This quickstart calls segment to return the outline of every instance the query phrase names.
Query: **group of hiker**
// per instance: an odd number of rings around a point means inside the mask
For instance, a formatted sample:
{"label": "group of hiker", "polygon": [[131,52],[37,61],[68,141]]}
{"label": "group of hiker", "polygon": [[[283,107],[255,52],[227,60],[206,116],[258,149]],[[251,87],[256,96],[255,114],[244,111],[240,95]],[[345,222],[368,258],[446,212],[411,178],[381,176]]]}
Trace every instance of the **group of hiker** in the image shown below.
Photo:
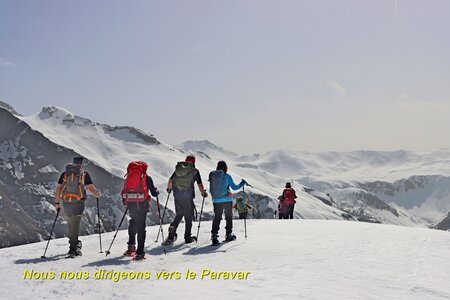
{"label": "group of hiker", "polygon": [[[152,179],[147,173],[148,166],[145,162],[135,161],[128,165],[121,196],[126,209],[122,221],[128,211],[130,218],[128,230],[129,237],[124,255],[132,257],[135,261],[145,259],[144,247],[146,236],[146,220],[150,207],[151,196],[157,199],[161,233],[162,233],[162,221],[167,204],[161,217],[159,202],[158,198],[159,192]],[[97,200],[97,209],[100,194],[94,185],[91,177],[83,167],[83,157],[75,157],[72,163],[67,165],[65,171],[60,175],[55,194],[55,205],[58,215],[62,204],[65,212],[68,226],[69,250],[67,257],[72,258],[81,255],[82,242],[78,240],[81,220],[85,208],[86,188]],[[185,244],[197,241],[197,236],[192,235],[192,224],[196,210],[194,202],[195,194],[195,182],[204,201],[208,194],[203,184],[199,170],[195,166],[196,157],[188,154],[184,161],[178,162],[173,173],[167,183],[168,200],[171,193],[173,193],[176,214],[168,229],[168,236],[163,242],[163,246],[171,245],[177,238],[177,229],[183,217],[185,222],[184,237]],[[238,190],[249,184],[243,179],[236,185],[228,171],[228,167],[225,161],[219,161],[215,170],[211,171],[208,178],[213,205],[214,215],[211,232],[211,240],[213,245],[219,245],[219,229],[223,214],[225,214],[225,242],[234,241],[236,237],[233,232],[233,223],[232,214],[233,208],[238,211],[240,219],[246,219],[249,208],[255,209],[245,201],[242,197],[238,197],[234,206],[231,190]],[[279,218],[292,219],[296,195],[289,182],[279,198]]]}

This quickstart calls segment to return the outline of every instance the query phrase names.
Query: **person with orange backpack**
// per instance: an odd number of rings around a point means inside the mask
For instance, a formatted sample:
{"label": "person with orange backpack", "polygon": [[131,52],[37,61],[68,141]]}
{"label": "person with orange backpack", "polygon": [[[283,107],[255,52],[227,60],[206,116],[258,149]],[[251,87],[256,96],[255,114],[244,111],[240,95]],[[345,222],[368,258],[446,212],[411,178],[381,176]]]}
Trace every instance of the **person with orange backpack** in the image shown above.
{"label": "person with orange backpack", "polygon": [[[147,173],[148,166],[147,163],[140,161],[135,161],[128,164],[126,176],[121,194],[124,205],[127,207],[130,218],[128,231],[129,237],[127,245],[128,245],[128,249],[124,252],[124,256],[132,257],[136,261],[145,259],[145,254],[144,250],[146,235],[146,218],[149,211],[151,198],[150,193],[153,197],[157,197],[159,193],[153,182],[152,178]],[[136,234],[137,236],[137,248],[136,245]]]}
{"label": "person with orange backpack", "polygon": [[281,218],[281,212],[280,214],[280,218],[289,219],[293,219],[294,208],[296,201],[295,199],[297,198],[295,191],[292,187],[290,182],[287,182],[283,191],[280,201],[280,205],[282,209],[280,209],[280,212],[283,211],[282,216]]}
{"label": "person with orange backpack", "polygon": [[60,176],[57,185],[55,195],[55,207],[58,212],[61,207],[60,203],[62,198],[62,200],[68,226],[67,237],[68,235],[70,245],[67,257],[72,258],[83,255],[81,252],[82,244],[79,238],[79,234],[81,219],[85,208],[86,192],[85,187],[98,199],[100,194],[99,193],[93,184],[91,176],[83,168],[83,157],[73,157],[73,164],[67,164],[65,171]]}

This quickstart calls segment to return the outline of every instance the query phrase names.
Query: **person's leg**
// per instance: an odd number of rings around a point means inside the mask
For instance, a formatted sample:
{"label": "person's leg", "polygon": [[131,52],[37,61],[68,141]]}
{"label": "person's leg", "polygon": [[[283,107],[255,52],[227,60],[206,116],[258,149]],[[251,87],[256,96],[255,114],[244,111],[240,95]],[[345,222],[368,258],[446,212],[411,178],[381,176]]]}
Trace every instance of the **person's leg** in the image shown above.
{"label": "person's leg", "polygon": [[169,227],[169,233],[168,238],[170,239],[174,239],[176,233],[177,227],[178,229],[179,224],[184,216],[184,210],[183,199],[176,197],[175,200],[175,211],[176,215]]}
{"label": "person's leg", "polygon": [[129,214],[130,218],[131,218],[129,222],[128,233],[129,235],[128,246],[131,246],[136,245],[136,240],[137,226],[136,221],[137,223],[136,217],[137,219],[137,211],[136,213],[137,208],[134,206],[131,205],[131,203],[128,207]]}
{"label": "person's leg", "polygon": [[291,206],[290,204],[289,218],[292,219],[293,219],[294,209],[294,204],[292,204]]}
{"label": "person's leg", "polygon": [[225,203],[215,203],[213,204],[214,208],[214,220],[213,220],[211,233],[214,234],[218,234],[219,229],[224,207],[223,204]]}
{"label": "person's leg", "polygon": [[78,241],[79,235],[80,225],[82,216],[80,215],[76,215],[74,216],[68,217],[68,235],[70,247],[70,249],[75,250],[79,249],[78,248],[79,240]]}
{"label": "person's leg", "polygon": [[225,215],[226,225],[225,230],[226,228],[226,234],[229,235],[232,231],[233,227],[232,216],[232,202],[225,202],[224,205]]}
{"label": "person's leg", "polygon": [[144,253],[144,249],[146,237],[146,221],[147,211],[145,210],[141,210],[137,212],[136,227],[137,234],[138,246],[136,252],[136,254],[142,254]]}
{"label": "person's leg", "polygon": [[193,206],[189,205],[188,205],[185,210],[184,216],[185,222],[185,233],[184,235],[185,239],[190,239],[191,235],[192,226],[192,222],[194,217],[194,211]]}

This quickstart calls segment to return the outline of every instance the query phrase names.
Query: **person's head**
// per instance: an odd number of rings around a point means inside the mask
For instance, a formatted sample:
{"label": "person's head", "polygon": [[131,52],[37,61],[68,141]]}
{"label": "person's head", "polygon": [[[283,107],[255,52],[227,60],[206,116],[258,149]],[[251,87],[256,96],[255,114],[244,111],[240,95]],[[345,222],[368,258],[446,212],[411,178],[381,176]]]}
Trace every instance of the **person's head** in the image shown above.
{"label": "person's head", "polygon": [[219,161],[217,164],[216,170],[221,170],[226,173],[227,171],[227,165],[225,161]]}
{"label": "person's head", "polygon": [[287,188],[291,188],[291,183],[289,182],[287,182],[285,187]]}
{"label": "person's head", "polygon": [[185,158],[185,162],[189,162],[195,165],[195,160],[196,160],[194,155],[189,155]]}
{"label": "person's head", "polygon": [[82,165],[83,163],[84,157],[74,157],[73,160],[73,164],[76,165]]}

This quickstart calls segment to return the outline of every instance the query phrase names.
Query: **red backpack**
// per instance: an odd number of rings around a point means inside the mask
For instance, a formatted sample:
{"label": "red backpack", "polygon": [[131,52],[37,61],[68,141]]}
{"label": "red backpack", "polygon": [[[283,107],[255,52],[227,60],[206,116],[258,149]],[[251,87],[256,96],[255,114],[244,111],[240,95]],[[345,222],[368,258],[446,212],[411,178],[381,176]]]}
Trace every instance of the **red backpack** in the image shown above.
{"label": "red backpack", "polygon": [[289,205],[294,204],[296,203],[295,198],[295,192],[292,188],[288,188],[284,190],[283,195],[283,199],[284,205]]}
{"label": "red backpack", "polygon": [[135,161],[128,164],[126,177],[125,178],[124,185],[121,194],[124,204],[131,202],[140,202],[149,201],[150,199],[146,182],[147,177],[146,173],[148,166],[145,162]]}

